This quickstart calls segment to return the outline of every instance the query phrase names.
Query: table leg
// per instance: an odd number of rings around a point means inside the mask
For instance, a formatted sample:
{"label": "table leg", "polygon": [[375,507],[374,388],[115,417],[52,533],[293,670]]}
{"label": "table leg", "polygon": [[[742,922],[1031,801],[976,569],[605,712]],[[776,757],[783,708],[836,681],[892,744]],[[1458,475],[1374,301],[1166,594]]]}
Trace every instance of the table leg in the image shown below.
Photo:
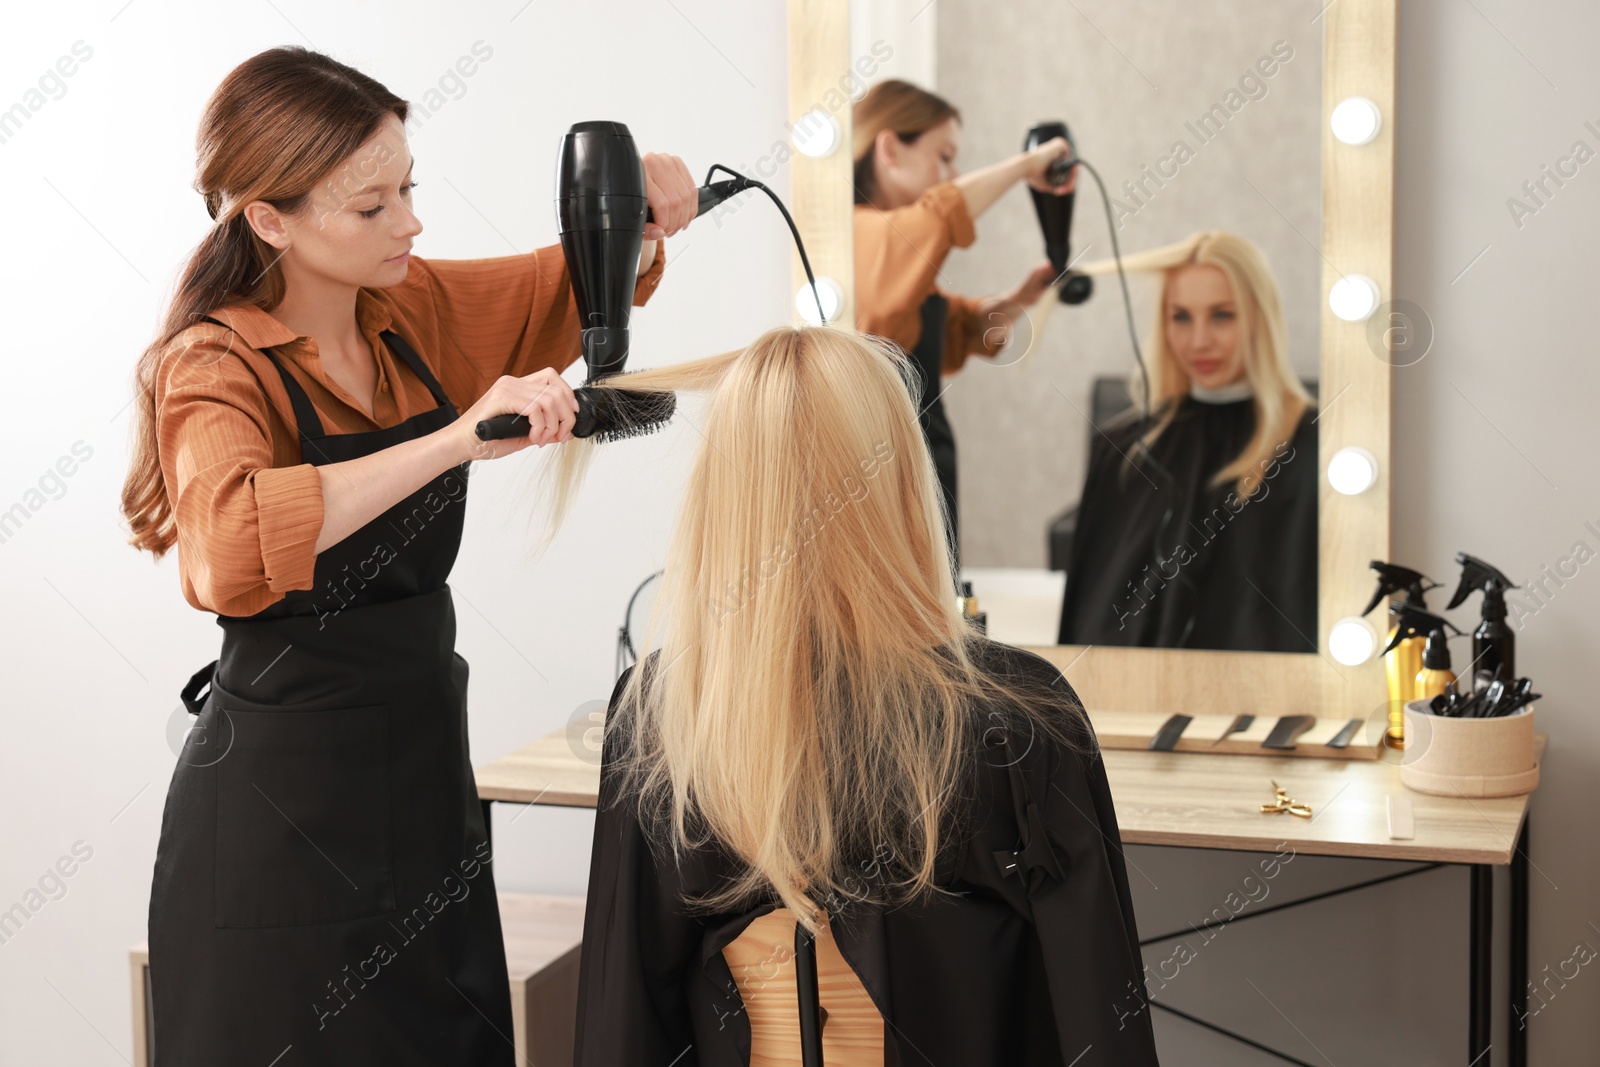
{"label": "table leg", "polygon": [[1509,1048],[1508,1061],[1510,1067],[1526,1067],[1527,1060],[1528,925],[1529,919],[1529,843],[1531,810],[1525,815],[1510,865],[1510,946],[1509,981],[1511,989],[1508,1035]]}
{"label": "table leg", "polygon": [[489,799],[480,799],[485,831],[486,841],[491,847],[491,857],[492,855],[492,820],[493,800]]}
{"label": "table leg", "polygon": [[1469,909],[1470,919],[1469,1036],[1468,1067],[1490,1067],[1486,1057],[1491,1041],[1492,935],[1493,903],[1493,866],[1473,863],[1470,867],[1470,890]]}

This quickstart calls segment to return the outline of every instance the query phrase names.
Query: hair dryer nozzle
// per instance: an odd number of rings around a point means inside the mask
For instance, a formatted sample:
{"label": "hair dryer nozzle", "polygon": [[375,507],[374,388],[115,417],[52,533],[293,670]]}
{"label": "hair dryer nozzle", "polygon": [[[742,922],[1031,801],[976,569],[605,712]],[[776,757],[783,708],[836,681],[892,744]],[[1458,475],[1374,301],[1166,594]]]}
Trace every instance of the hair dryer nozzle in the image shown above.
{"label": "hair dryer nozzle", "polygon": [[1088,300],[1093,291],[1093,277],[1077,271],[1068,271],[1057,287],[1059,302],[1069,305],[1078,305]]}

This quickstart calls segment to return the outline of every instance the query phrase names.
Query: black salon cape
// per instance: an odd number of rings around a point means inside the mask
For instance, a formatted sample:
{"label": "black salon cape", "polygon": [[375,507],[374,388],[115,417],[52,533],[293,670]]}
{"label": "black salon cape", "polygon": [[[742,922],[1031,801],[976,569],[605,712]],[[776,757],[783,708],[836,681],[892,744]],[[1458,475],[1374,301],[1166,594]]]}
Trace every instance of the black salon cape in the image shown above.
{"label": "black salon cape", "polygon": [[1232,482],[1215,488],[1206,483],[1245,448],[1256,425],[1252,398],[1215,404],[1182,397],[1172,422],[1149,448],[1160,467],[1142,463],[1129,469],[1139,431],[1136,419],[1095,434],[1070,552],[1058,642],[1064,644],[1313,652],[1317,649],[1317,501],[1319,486],[1315,410],[1307,409],[1290,440],[1278,447],[1255,494],[1239,498]]}
{"label": "black salon cape", "polygon": [[[831,919],[836,944],[885,1018],[885,1064],[949,1067],[1141,1067],[1158,1064],[1121,844],[1104,768],[1086,724],[1085,756],[1046,742],[1027,727],[1005,729],[981,711],[972,728],[983,740],[959,810],[970,815],[967,832],[944,837],[937,880],[965,896],[893,909],[852,903]],[[575,1061],[578,1067],[743,1067],[749,1063],[751,1032],[722,950],[755,918],[777,908],[776,898],[736,913],[691,916],[679,903],[681,891],[703,893],[737,868],[715,845],[687,854],[682,869],[652,849],[638,822],[632,797],[621,797],[608,771],[629,740],[607,731],[582,944]],[[1033,654],[985,641],[976,650],[986,668],[1024,672],[1058,685],[1065,700],[1077,701],[1057,669]]]}

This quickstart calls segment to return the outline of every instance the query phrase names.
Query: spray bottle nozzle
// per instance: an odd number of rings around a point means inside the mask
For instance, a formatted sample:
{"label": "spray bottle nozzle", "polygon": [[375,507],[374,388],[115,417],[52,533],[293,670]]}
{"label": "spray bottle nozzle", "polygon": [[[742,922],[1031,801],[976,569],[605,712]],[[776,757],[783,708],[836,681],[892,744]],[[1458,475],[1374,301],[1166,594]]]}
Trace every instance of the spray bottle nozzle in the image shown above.
{"label": "spray bottle nozzle", "polygon": [[1406,639],[1420,636],[1426,638],[1436,630],[1452,629],[1458,635],[1462,632],[1446,618],[1411,605],[1406,601],[1396,601],[1391,604],[1390,612],[1396,619],[1395,632],[1383,651],[1383,655],[1390,652]]}
{"label": "spray bottle nozzle", "polygon": [[1434,628],[1428,635],[1427,642],[1423,653],[1422,662],[1424,669],[1439,670],[1449,670],[1451,663],[1446,632],[1441,628]]}
{"label": "spray bottle nozzle", "polygon": [[1361,614],[1367,615],[1382,601],[1402,589],[1406,590],[1406,604],[1419,609],[1426,609],[1425,593],[1439,585],[1418,571],[1400,565],[1373,559],[1369,568],[1379,575],[1378,587]]}
{"label": "spray bottle nozzle", "polygon": [[1516,587],[1505,574],[1486,561],[1463,552],[1457,552],[1456,562],[1462,566],[1460,581],[1447,608],[1452,609],[1458,606],[1474,591],[1481,589],[1485,595],[1485,616],[1490,615],[1490,605],[1497,603],[1503,608],[1503,594],[1507,589]]}

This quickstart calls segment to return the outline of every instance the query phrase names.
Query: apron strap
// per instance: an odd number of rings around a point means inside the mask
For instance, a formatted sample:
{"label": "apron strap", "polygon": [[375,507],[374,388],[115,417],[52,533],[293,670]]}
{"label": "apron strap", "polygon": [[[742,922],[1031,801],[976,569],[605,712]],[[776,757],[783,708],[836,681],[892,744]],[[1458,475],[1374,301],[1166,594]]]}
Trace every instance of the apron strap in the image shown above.
{"label": "apron strap", "polygon": [[428,388],[440,408],[450,408],[451,403],[437,380],[409,343],[393,330],[383,330],[380,335],[422,381]]}
{"label": "apron strap", "polygon": [[919,404],[919,418],[925,426],[934,418],[944,419],[941,397],[941,375],[946,339],[947,320],[949,301],[943,294],[934,289],[923,301],[919,307],[921,330],[918,341],[910,353],[919,371],[923,389]]}
{"label": "apron strap", "polygon": [[[298,433],[304,443],[324,437],[325,433],[322,423],[304,389],[288,370],[272,348],[264,348],[263,352],[269,357],[283,381],[296,417]],[[393,330],[383,330],[380,336],[425,385],[439,407],[455,411],[441,385],[409,343]],[[225,324],[207,316],[200,316],[204,320],[226,328]]]}
{"label": "apron strap", "polygon": [[[290,399],[297,423],[297,430],[302,440],[324,437],[323,427],[307,394],[285,367],[272,348],[261,349],[267,355],[279,373]],[[227,328],[225,324],[207,316],[200,316],[204,320]]]}
{"label": "apron strap", "polygon": [[204,701],[199,694],[202,687],[207,687],[209,697],[209,687],[219,660],[214,660],[194,674],[182,690],[180,694],[186,708],[191,715],[198,715],[203,707]]}
{"label": "apron strap", "polygon": [[325,433],[320,419],[306,393],[278,357],[273,348],[261,349],[273,363],[283,381],[290,398],[296,418],[298,432],[303,442],[324,437]]}

